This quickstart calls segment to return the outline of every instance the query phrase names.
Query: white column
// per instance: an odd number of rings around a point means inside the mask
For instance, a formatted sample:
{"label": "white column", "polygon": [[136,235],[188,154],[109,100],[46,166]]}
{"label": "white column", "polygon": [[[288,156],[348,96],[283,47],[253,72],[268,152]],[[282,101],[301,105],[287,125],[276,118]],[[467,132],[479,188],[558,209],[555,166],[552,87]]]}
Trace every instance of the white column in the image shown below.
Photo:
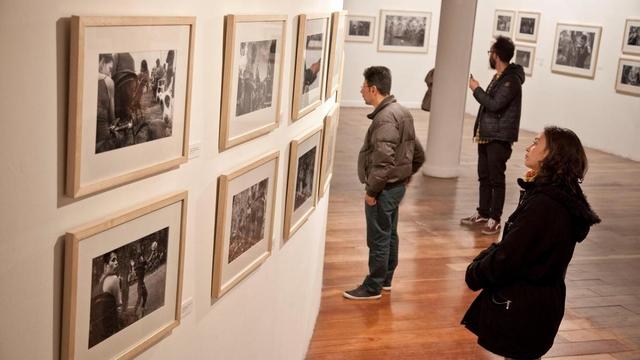
{"label": "white column", "polygon": [[426,160],[422,170],[425,175],[444,178],[457,177],[458,173],[465,108],[465,102],[468,91],[468,80],[471,56],[477,0],[443,0],[441,9],[432,98],[428,136],[426,146]]}

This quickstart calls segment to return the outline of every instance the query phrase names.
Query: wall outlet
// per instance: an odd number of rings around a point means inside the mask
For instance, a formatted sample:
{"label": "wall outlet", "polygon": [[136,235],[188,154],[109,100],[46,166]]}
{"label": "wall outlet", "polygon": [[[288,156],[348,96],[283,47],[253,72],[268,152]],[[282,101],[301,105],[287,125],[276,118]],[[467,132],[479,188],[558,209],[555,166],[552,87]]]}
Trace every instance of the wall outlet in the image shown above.
{"label": "wall outlet", "polygon": [[185,317],[191,313],[193,309],[193,298],[189,298],[183,302],[181,308],[181,316],[184,317]]}
{"label": "wall outlet", "polygon": [[188,158],[191,159],[199,157],[201,153],[202,148],[202,144],[201,142],[197,142],[189,145],[189,153]]}

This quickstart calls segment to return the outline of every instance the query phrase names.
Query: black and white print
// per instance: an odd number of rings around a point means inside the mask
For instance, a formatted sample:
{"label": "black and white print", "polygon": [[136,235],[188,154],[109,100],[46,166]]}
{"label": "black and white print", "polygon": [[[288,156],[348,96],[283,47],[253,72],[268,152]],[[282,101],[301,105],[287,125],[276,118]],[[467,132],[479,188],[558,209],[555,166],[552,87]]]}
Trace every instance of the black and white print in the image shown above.
{"label": "black and white print", "polygon": [[238,88],[236,102],[236,116],[239,116],[272,106],[273,96],[273,89],[277,40],[273,40],[253,41],[240,43],[239,58],[238,83]]}
{"label": "black and white print", "polygon": [[555,64],[583,69],[590,69],[592,64],[592,56],[594,49],[594,45],[596,34],[595,32],[568,30],[561,30],[557,42],[557,47],[555,60]]}
{"label": "black and white print", "polygon": [[230,263],[248,250],[265,237],[265,229],[267,206],[267,198],[269,186],[269,179],[266,178],[233,196],[232,205],[231,224],[228,263]]}
{"label": "black and white print", "polygon": [[522,17],[520,21],[520,26],[518,30],[521,34],[533,35],[534,33],[535,28],[536,24],[536,20],[535,18],[527,17]]}
{"label": "black and white print", "polygon": [[323,36],[322,32],[317,34],[313,34],[306,37],[306,46],[305,44],[306,51],[303,83],[303,89],[302,93],[305,94],[312,90],[317,88],[320,84],[320,79],[319,75],[322,68],[322,54]]}
{"label": "black and white print", "polygon": [[176,55],[175,49],[165,51],[157,51],[106,53],[99,54],[98,65],[96,136],[95,152],[96,154],[147,142],[171,136],[172,132],[175,87]]}
{"label": "black and white print", "polygon": [[314,177],[315,164],[317,147],[315,146],[298,158],[295,194],[294,211],[299,208],[313,195]]}
{"label": "black and white print", "polygon": [[638,66],[626,65],[622,65],[622,73],[620,79],[619,79],[621,84],[628,85],[640,88],[640,63]]}
{"label": "black and white print", "polygon": [[167,263],[167,246],[169,231],[169,226],[101,255],[92,260],[90,316],[88,348],[91,348],[163,306],[165,301],[165,290]]}
{"label": "black and white print", "polygon": [[398,46],[423,47],[425,43],[425,34],[427,18],[419,16],[408,16],[388,15],[385,17],[384,32],[384,38],[383,45],[388,46]]}
{"label": "black and white print", "polygon": [[531,58],[531,54],[529,51],[516,49],[515,58],[515,63],[520,65],[525,68],[531,67],[530,66]]}
{"label": "black and white print", "polygon": [[504,15],[498,15],[496,29],[501,32],[510,32],[511,30],[511,26],[512,16]]}
{"label": "black and white print", "polygon": [[370,36],[371,30],[371,25],[372,25],[370,21],[356,20],[349,20],[348,35],[353,36],[363,36],[367,37]]}

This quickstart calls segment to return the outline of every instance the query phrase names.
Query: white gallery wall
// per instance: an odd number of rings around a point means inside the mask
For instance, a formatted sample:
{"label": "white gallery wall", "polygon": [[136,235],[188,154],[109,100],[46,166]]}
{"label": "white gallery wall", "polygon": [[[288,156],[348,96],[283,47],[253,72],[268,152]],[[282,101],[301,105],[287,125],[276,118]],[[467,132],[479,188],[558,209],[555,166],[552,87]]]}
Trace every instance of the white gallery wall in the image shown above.
{"label": "white gallery wall", "polygon": [[[538,39],[535,45],[535,61],[532,76],[527,76],[523,89],[521,128],[533,131],[541,131],[545,125],[557,125],[570,128],[576,132],[587,146],[639,161],[640,157],[640,97],[617,93],[614,88],[619,58],[623,55],[621,51],[625,22],[627,18],[640,18],[640,0],[601,1],[597,0],[566,0],[562,1],[544,0],[535,1],[517,0],[478,0],[471,68],[471,72],[485,89],[493,73],[488,67],[487,51],[490,46],[495,9],[541,12],[541,18]],[[594,80],[550,72],[556,27],[560,23],[602,26],[602,33]],[[475,115],[479,106],[470,93],[467,98],[466,112]]]}
{"label": "white gallery wall", "polygon": [[[387,66],[392,72],[392,92],[403,105],[413,108],[419,108],[423,97],[427,89],[424,79],[427,73],[435,65],[435,54],[437,43],[441,0],[398,0],[393,2],[378,0],[365,1],[359,0],[344,0],[344,9],[352,15],[364,15],[376,17],[374,42],[345,42],[345,59],[343,81],[342,106],[365,106],[360,93],[360,87],[363,81],[362,72],[369,66],[380,65]],[[386,52],[378,52],[378,38],[380,27],[380,9],[387,10],[409,10],[427,12],[431,12],[431,25],[429,33],[428,53]]]}
{"label": "white gallery wall", "polygon": [[[342,8],[342,0],[222,1],[212,2],[201,0],[138,2],[122,1],[26,0],[0,2],[0,65],[4,69],[0,101],[3,117],[0,144],[0,289],[0,359],[59,359],[60,349],[64,261],[64,233],[72,228],[103,219],[110,214],[175,191],[188,190],[188,202],[182,302],[193,300],[193,307],[173,333],[142,354],[139,359],[302,359],[306,352],[320,304],[328,195],[324,196],[306,224],[285,244],[282,238],[283,206],[285,201],[289,140],[322,123],[324,116],[335,102],[331,99],[301,120],[289,123],[294,62],[296,15],[302,13],[328,13]],[[190,127],[190,144],[201,144],[201,154],[178,168],[77,200],[64,196],[69,48],[69,19],[71,15],[110,16],[196,16]],[[288,14],[280,126],[267,135],[220,153],[218,147],[223,51],[223,18],[225,14]],[[211,301],[211,287],[217,183],[218,176],[273,150],[280,151],[273,246],[271,256],[251,275],[217,301]]]}

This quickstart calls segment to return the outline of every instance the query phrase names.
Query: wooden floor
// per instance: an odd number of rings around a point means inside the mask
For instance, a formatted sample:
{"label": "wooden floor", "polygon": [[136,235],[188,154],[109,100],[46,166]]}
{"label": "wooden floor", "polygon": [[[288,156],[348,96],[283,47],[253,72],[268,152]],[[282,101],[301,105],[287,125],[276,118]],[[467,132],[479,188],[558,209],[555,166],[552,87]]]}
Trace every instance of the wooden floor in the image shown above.
{"label": "wooden floor", "polygon": [[[400,262],[391,291],[376,301],[350,301],[342,298],[341,293],[358,285],[367,273],[367,253],[363,207],[363,188],[358,182],[356,172],[357,154],[370,121],[365,116],[369,109],[343,108],[341,112],[334,175],[331,187],[321,308],[306,359],[499,359],[477,345],[475,337],[458,323],[475,295],[464,284],[464,270],[472,257],[498,237],[486,236],[460,226],[459,219],[473,213],[477,202],[476,149],[470,138],[473,119],[466,119],[461,159],[461,174],[456,180],[415,176],[400,208]],[[544,359],[640,359],[640,163],[588,149],[590,169],[583,187],[594,209],[604,219],[577,248],[566,278],[568,295],[566,313],[554,346]],[[522,132],[508,165],[505,216],[514,211],[518,196],[515,180],[525,172],[523,163],[524,149],[533,139],[534,133]],[[427,137],[427,114],[415,110],[416,128],[423,145]]]}

